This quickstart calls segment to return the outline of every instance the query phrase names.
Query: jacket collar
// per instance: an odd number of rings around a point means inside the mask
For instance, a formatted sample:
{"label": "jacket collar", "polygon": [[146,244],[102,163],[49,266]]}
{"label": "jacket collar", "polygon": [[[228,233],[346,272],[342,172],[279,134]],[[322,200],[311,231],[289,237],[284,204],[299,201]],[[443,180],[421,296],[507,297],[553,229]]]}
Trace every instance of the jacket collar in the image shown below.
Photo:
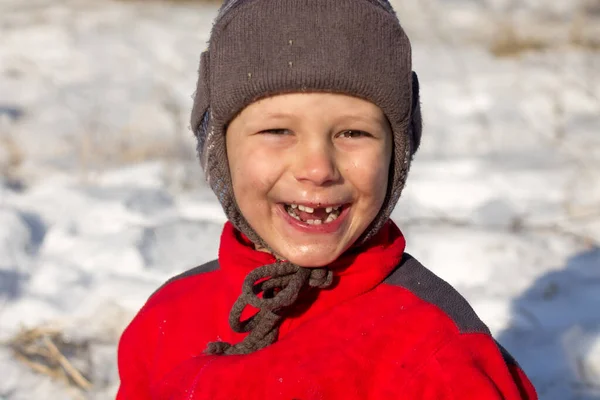
{"label": "jacket collar", "polygon": [[[400,262],[405,248],[405,238],[393,221],[389,220],[376,235],[360,247],[352,247],[328,266],[334,273],[334,282],[328,289],[315,290],[312,296],[308,296],[310,303],[307,307],[297,307],[300,311],[291,317],[294,325],[315,314],[341,302],[362,294],[374,288],[388,276]],[[228,294],[234,298],[241,294],[242,284],[247,274],[254,269],[277,261],[273,255],[255,249],[253,243],[234,227],[231,223],[227,222],[224,227],[221,238],[219,253],[219,265],[228,283],[229,290],[233,292]]]}

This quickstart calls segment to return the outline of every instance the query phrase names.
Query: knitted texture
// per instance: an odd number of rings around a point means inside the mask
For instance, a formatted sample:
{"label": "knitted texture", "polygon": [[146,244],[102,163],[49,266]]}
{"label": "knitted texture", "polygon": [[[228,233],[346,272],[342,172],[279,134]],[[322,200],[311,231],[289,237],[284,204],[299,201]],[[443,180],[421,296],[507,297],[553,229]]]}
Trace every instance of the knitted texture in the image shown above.
{"label": "knitted texture", "polygon": [[[388,219],[400,196],[408,174],[411,159],[420,144],[421,122],[418,79],[412,69],[410,43],[389,3],[383,0],[231,0],[225,2],[215,20],[207,50],[201,54],[199,74],[191,118],[191,127],[197,138],[197,149],[208,183],[217,196],[229,220],[256,245],[270,250],[270,246],[254,231],[241,213],[234,197],[227,157],[225,135],[228,123],[243,109],[256,100],[273,95],[296,92],[322,92],[346,94],[367,100],[379,106],[387,117],[394,135],[388,186],[382,209],[355,244],[361,245],[378,232]],[[257,319],[265,322],[260,329],[253,323],[245,344],[233,350],[225,344],[210,345],[208,351],[214,353],[231,353],[254,350],[275,340],[274,330],[280,318],[273,317],[273,309],[263,313]],[[278,263],[269,279],[276,280],[288,274],[286,263]],[[284,297],[296,299],[299,294],[288,291],[279,300],[288,303]],[[232,329],[236,330],[237,308],[231,312]],[[252,333],[260,331],[262,336],[258,338]],[[300,291],[304,285],[294,285]]]}

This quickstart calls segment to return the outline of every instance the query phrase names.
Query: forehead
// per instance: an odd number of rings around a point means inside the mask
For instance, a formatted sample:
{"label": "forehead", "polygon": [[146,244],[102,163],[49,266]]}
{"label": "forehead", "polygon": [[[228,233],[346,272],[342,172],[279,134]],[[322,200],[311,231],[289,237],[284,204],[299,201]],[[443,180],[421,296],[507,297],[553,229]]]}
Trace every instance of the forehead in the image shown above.
{"label": "forehead", "polygon": [[338,117],[364,119],[371,119],[375,121],[385,120],[385,117],[381,109],[376,105],[368,101],[356,97],[343,94],[327,93],[288,93],[269,97],[258,100],[252,103],[241,112],[240,116],[247,117],[273,118],[296,117],[314,117],[321,115],[332,117]]}

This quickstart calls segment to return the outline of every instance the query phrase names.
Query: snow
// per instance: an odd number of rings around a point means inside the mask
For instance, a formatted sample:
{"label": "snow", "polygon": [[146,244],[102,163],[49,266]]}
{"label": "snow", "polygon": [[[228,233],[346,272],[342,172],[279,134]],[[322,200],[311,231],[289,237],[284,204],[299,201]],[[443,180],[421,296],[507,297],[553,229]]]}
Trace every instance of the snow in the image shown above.
{"label": "snow", "polygon": [[[117,387],[116,344],[122,330],[149,295],[171,276],[216,257],[221,229],[225,218],[194,157],[194,143],[186,127],[200,51],[204,49],[216,5],[152,2],[69,0],[64,2],[0,0],[0,342],[11,338],[22,326],[57,325],[71,341],[88,344],[89,360],[77,360],[95,385],[85,398],[113,399]],[[409,253],[457,288],[470,302],[501,343],[513,354],[534,382],[543,400],[595,399],[600,395],[600,196],[600,53],[593,47],[565,45],[565,41],[544,50],[500,59],[488,51],[495,13],[507,11],[510,1],[397,2],[397,11],[414,41],[414,65],[420,77],[425,124],[422,147],[416,156],[406,189],[393,215],[407,237]],[[17,362],[7,346],[0,344],[0,399],[77,398],[77,392]],[[575,14],[574,2],[541,2],[531,0],[518,7],[514,23],[518,31],[524,29],[528,20],[542,25],[540,6],[550,14]],[[557,30],[561,35],[565,25],[556,20]]]}

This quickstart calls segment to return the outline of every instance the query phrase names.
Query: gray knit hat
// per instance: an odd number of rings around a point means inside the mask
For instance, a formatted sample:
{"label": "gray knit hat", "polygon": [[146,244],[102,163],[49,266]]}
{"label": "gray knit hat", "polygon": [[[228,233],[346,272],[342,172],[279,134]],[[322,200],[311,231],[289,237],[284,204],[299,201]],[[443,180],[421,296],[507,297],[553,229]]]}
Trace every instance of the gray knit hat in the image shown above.
{"label": "gray knit hat", "polygon": [[[257,100],[272,95],[294,92],[326,92],[352,95],[369,101],[379,106],[386,116],[394,132],[393,151],[386,197],[381,209],[371,224],[356,243],[360,245],[376,234],[388,219],[399,198],[407,177],[411,160],[419,145],[421,134],[421,119],[417,76],[412,71],[411,48],[409,41],[388,1],[383,0],[226,0],[215,19],[208,47],[201,55],[198,81],[191,118],[191,127],[197,138],[198,153],[209,184],[217,196],[229,220],[254,243],[267,249],[271,248],[255,232],[240,212],[234,197],[227,158],[225,136],[227,124],[248,105]],[[258,281],[266,277],[285,276],[282,282],[300,288],[307,282],[314,287],[325,287],[331,283],[331,275],[315,269],[308,272],[295,265],[270,266],[256,274],[251,274],[244,286],[245,295],[240,296],[230,317],[231,328],[240,332],[252,331],[248,342],[234,349],[229,344],[209,346],[209,352],[231,354],[248,353],[271,343],[276,336],[276,326],[282,315],[281,308],[294,302],[299,293],[282,290],[278,297],[289,296],[281,301],[269,300],[269,311],[259,305],[251,279]],[[245,304],[252,304],[260,308],[262,321],[238,321]]]}
{"label": "gray knit hat", "polygon": [[197,147],[203,169],[210,186],[216,194],[229,220],[254,243],[269,248],[255,232],[241,214],[234,198],[225,145],[225,133],[227,124],[250,103],[270,95],[294,92],[329,92],[347,94],[368,100],[380,107],[388,118],[394,133],[394,146],[387,194],[380,212],[359,240],[361,244],[377,233],[389,217],[399,198],[405,183],[411,159],[420,144],[421,126],[418,80],[412,69],[410,43],[389,3],[384,0],[229,0],[224,3],[215,21],[207,50],[202,53],[197,86],[191,118],[191,128],[198,139]]}

